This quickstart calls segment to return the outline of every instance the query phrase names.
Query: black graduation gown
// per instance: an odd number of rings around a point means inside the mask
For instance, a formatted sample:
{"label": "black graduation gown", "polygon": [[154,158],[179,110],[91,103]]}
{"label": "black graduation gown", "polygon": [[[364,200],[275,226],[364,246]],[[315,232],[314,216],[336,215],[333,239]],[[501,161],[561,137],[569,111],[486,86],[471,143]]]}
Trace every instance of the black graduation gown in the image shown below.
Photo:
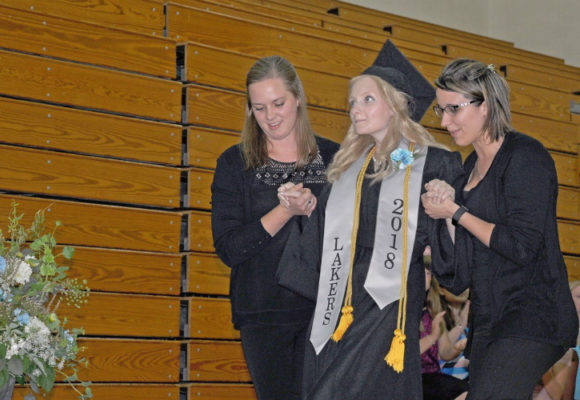
{"label": "black graduation gown", "polygon": [[[418,400],[422,398],[419,340],[419,325],[424,299],[425,286],[423,252],[427,244],[431,245],[433,262],[449,272],[453,251],[453,246],[444,221],[430,219],[420,205],[418,226],[408,274],[405,355],[403,372],[399,374],[386,364],[384,359],[389,350],[397,322],[398,301],[389,304],[381,311],[363,287],[368,270],[373,248],[379,194],[381,183],[371,184],[369,179],[364,180],[362,195],[359,228],[353,268],[353,293],[354,321],[339,342],[329,341],[317,356],[309,340],[306,345],[303,385],[303,400],[326,400],[330,399],[351,400],[395,399],[400,400]],[[330,186],[320,194],[317,209],[305,225],[301,234],[296,228],[291,234],[278,271],[279,283],[307,297],[316,299],[322,248],[326,205],[330,191]],[[459,154],[429,147],[423,175],[423,186],[432,179],[437,178],[452,182],[463,174]]]}

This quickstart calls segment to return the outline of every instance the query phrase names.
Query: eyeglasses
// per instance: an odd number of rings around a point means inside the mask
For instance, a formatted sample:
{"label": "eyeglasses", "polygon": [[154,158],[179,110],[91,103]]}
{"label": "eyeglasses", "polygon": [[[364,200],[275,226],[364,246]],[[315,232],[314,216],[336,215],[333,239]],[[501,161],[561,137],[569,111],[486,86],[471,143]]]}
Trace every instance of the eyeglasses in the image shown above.
{"label": "eyeglasses", "polygon": [[454,105],[446,105],[445,107],[441,107],[437,104],[438,105],[433,106],[433,110],[438,118],[442,118],[445,111],[446,112],[452,116],[456,115],[459,110],[460,109],[474,103],[482,102],[479,100],[473,100],[471,101],[460,104]]}

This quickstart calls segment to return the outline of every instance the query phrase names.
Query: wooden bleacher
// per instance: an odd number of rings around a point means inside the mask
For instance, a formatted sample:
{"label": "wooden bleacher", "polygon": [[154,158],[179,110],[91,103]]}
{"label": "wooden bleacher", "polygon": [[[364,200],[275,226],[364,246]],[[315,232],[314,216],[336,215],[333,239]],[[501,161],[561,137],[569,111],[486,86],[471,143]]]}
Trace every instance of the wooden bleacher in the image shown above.
{"label": "wooden bleacher", "polygon": [[[87,335],[81,340],[91,367],[80,372],[80,378],[91,380],[95,400],[200,399],[225,400],[255,399],[238,334],[232,327],[229,303],[229,270],[214,253],[210,221],[210,187],[217,158],[221,152],[238,141],[244,115],[246,70],[260,57],[279,53],[294,63],[305,86],[312,124],[320,134],[340,142],[349,124],[346,100],[348,81],[372,63],[387,37],[391,39],[431,82],[450,59],[466,55],[492,64],[509,79],[514,126],[543,142],[554,158],[559,175],[558,225],[570,279],[580,279],[580,159],[579,155],[580,117],[569,114],[570,99],[579,101],[580,69],[563,64],[563,60],[519,49],[506,42],[333,0],[108,0],[102,3],[88,0],[0,0],[0,226],[4,226],[12,198],[18,201],[29,222],[35,209],[46,208],[48,224],[61,220],[57,242],[77,248],[72,262],[66,261],[72,276],[86,280],[92,291],[87,306],[79,310],[60,307],[71,327],[84,326]],[[421,122],[443,143],[457,149],[430,109]],[[48,399],[70,400],[77,397],[67,385],[60,382]],[[23,400],[26,390],[18,387],[14,399]]]}

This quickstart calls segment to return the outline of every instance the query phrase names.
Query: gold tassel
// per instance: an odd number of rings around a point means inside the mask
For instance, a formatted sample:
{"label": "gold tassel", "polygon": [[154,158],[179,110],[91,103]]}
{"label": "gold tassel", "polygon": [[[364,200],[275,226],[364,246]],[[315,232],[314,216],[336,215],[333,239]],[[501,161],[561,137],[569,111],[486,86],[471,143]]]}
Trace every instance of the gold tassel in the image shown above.
{"label": "gold tassel", "polygon": [[394,335],[389,353],[386,355],[385,360],[389,366],[391,366],[397,373],[401,373],[403,371],[404,361],[405,345],[404,340],[405,342],[406,337],[399,328],[394,331]]}
{"label": "gold tassel", "polygon": [[341,311],[342,314],[338,325],[335,331],[332,336],[332,340],[336,342],[340,341],[347,330],[352,323],[354,319],[353,314],[353,307],[349,305],[345,305]]}
{"label": "gold tassel", "polygon": [[[411,164],[406,169],[404,180],[403,201],[403,219],[402,223],[403,229],[403,252],[401,274],[401,289],[398,310],[397,323],[397,327],[394,332],[394,336],[392,340],[391,347],[385,358],[386,363],[394,369],[396,373],[401,373],[404,368],[405,341],[406,337],[404,333],[406,322],[407,286],[407,274],[408,250],[407,234],[408,230],[408,203],[409,185],[411,170]],[[414,142],[408,146],[412,153],[414,149]]]}

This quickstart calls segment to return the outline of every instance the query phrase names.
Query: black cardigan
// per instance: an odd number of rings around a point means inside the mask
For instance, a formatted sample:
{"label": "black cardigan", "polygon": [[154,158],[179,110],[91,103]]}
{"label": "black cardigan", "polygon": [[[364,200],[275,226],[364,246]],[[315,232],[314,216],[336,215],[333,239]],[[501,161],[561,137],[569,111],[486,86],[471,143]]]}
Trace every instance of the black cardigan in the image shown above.
{"label": "black cardigan", "polygon": [[[483,303],[483,315],[478,316],[473,307],[471,333],[478,327],[476,321],[482,318],[491,324],[491,333],[494,338],[515,337],[570,347],[574,346],[578,331],[578,319],[568,285],[566,267],[560,250],[556,216],[558,185],[556,170],[551,156],[539,141],[517,132],[510,132],[506,136],[486,175],[480,183],[469,192],[462,192],[478,157],[474,152],[466,159],[465,166],[466,175],[456,188],[459,200],[464,202],[472,214],[495,225],[488,249],[458,224],[456,235],[457,268],[463,269],[463,276],[469,276],[474,280],[466,279],[456,292],[470,285],[478,291]],[[479,255],[476,260],[473,256],[475,249]]]}
{"label": "black cardigan", "polygon": [[[260,218],[280,203],[277,197],[277,185],[266,185],[255,176],[260,174],[256,169],[246,170],[239,145],[235,145],[226,150],[218,159],[212,189],[212,229],[216,254],[232,269],[230,280],[230,294],[233,324],[237,328],[246,323],[275,324],[295,324],[308,322],[313,310],[313,302],[278,285],[275,279],[275,273],[292,224],[300,224],[305,217],[294,217],[272,238],[262,225]],[[317,137],[318,148],[325,170],[338,148],[338,144],[323,138]],[[309,187],[316,196],[327,182],[324,176],[320,183],[313,184],[305,183],[305,187]],[[301,181],[300,176],[285,181]]]}

